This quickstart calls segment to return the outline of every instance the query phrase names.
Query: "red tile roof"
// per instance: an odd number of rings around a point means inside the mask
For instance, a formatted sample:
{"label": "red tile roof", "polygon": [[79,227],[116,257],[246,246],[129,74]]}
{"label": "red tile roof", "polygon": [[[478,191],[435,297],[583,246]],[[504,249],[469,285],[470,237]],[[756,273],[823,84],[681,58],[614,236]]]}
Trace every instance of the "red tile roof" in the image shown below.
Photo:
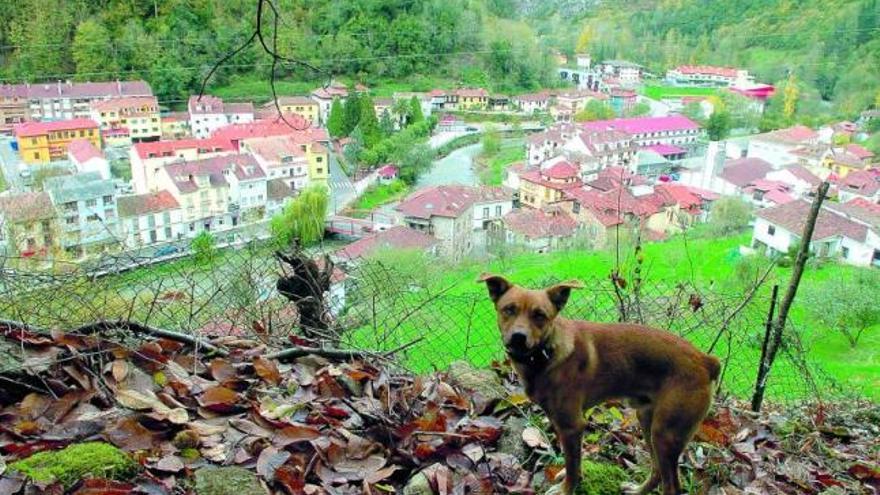
{"label": "red tile roof", "polygon": [[139,216],[152,213],[158,213],[177,208],[180,206],[178,202],[170,192],[163,190],[158,192],[127,196],[119,196],[117,199],[117,206],[120,217],[130,217]]}
{"label": "red tile roof", "polygon": [[737,77],[737,69],[728,67],[709,66],[691,65],[681,65],[675,69],[682,74],[711,75],[732,78]]}
{"label": "red tile roof", "polygon": [[196,181],[199,177],[207,177],[211,188],[223,187],[228,185],[228,181],[225,176],[225,171],[232,171],[239,180],[250,180],[265,177],[265,173],[251,154],[233,154],[186,162],[176,162],[165,165],[166,172],[180,192],[185,194],[199,190]]}
{"label": "red tile roof", "polygon": [[734,160],[729,160],[724,163],[723,168],[719,176],[730,183],[738,187],[745,187],[756,180],[765,177],[773,168],[771,164],[760,158],[747,157]]}
{"label": "red tile roof", "polygon": [[378,232],[362,238],[349,245],[342,248],[336,252],[337,256],[351,260],[366,257],[380,249],[386,248],[395,249],[412,249],[427,250],[439,242],[434,238],[421,232],[402,226],[396,226],[387,230]]}
{"label": "red tile roof", "polygon": [[460,97],[488,97],[488,92],[483,88],[462,88],[454,91],[454,94]]}
{"label": "red tile roof", "polygon": [[0,214],[6,218],[3,220],[13,223],[27,223],[45,220],[49,220],[55,217],[56,213],[49,194],[45,192],[27,192],[6,196],[0,196]]}
{"label": "red tile roof", "polygon": [[261,137],[291,135],[296,135],[300,141],[327,141],[329,138],[326,130],[310,127],[310,123],[303,117],[297,114],[285,114],[286,123],[277,114],[274,119],[257,121],[248,123],[232,124],[222,127],[214,131],[210,137],[229,141],[237,146],[241,140],[250,138]]}
{"label": "red tile roof", "polygon": [[[821,240],[841,236],[858,241],[865,241],[869,227],[857,222],[823,205],[818,216],[812,240]],[[799,199],[784,204],[760,210],[755,215],[787,230],[797,236],[801,236],[811,206],[808,202]]]}
{"label": "red tile roof", "polygon": [[225,113],[230,114],[254,114],[254,106],[252,102],[234,102],[232,103],[225,103]]}
{"label": "red tile roof", "polygon": [[549,92],[540,92],[536,93],[533,93],[517,95],[510,98],[515,101],[530,102],[542,102],[547,101],[550,97]]}
{"label": "red tile roof", "polygon": [[472,187],[456,185],[443,185],[423,188],[412,193],[394,208],[407,216],[424,219],[429,219],[433,216],[456,218],[460,216],[480,198],[480,194],[478,190]]}
{"label": "red tile roof", "polygon": [[31,137],[45,135],[51,132],[85,129],[95,129],[99,126],[94,120],[86,118],[77,118],[75,119],[45,122],[27,122],[14,126],[14,134],[19,137]]}
{"label": "red tile roof", "polygon": [[821,183],[821,179],[814,174],[805,167],[801,165],[797,164],[784,167],[784,170],[789,172],[797,178],[803,181],[807,182],[812,186],[817,186]]}
{"label": "red tile roof", "polygon": [[541,171],[542,175],[550,179],[565,179],[577,177],[579,170],[576,166],[566,161],[561,161]]}
{"label": "red tile roof", "polygon": [[220,114],[224,113],[224,103],[221,98],[209,95],[192,95],[188,101],[188,110],[190,114]]}
{"label": "red tile roof", "polygon": [[[279,106],[297,105],[304,106],[317,105],[317,102],[316,102],[307,96],[300,96],[279,96],[277,99]],[[261,106],[264,108],[275,109],[275,102],[270,101]]]}
{"label": "red tile roof", "polygon": [[584,129],[597,131],[611,129],[617,129],[634,135],[645,134],[660,132],[678,132],[691,131],[700,129],[700,125],[694,122],[682,115],[672,115],[661,117],[645,117],[621,118],[588,122],[582,124]]}
{"label": "red tile roof", "polygon": [[764,199],[778,205],[786,204],[795,200],[796,199],[786,192],[779,190],[770,190],[764,194]]}
{"label": "red tile roof", "polygon": [[392,178],[397,176],[398,172],[398,168],[394,165],[388,164],[378,169],[377,172],[378,176],[384,178]]}
{"label": "red tile roof", "polygon": [[74,139],[68,146],[68,152],[71,158],[76,162],[81,164],[95,158],[102,159],[105,157],[102,151],[95,147],[91,141],[86,139]]}
{"label": "red tile roof", "polygon": [[841,189],[845,190],[866,196],[872,196],[880,191],[880,168],[871,168],[871,169],[855,171],[848,174],[842,181]]}
{"label": "red tile roof", "polygon": [[43,83],[8,85],[0,85],[0,96],[11,95],[33,99],[48,98],[80,98],[87,99],[129,96],[152,96],[152,91],[148,83],[141,81],[110,81],[106,82],[64,83]]}
{"label": "red tile roof", "polygon": [[570,237],[575,233],[578,224],[576,220],[558,208],[553,208],[548,211],[541,209],[520,209],[511,211],[502,218],[507,229],[516,233],[532,239],[555,237]]}
{"label": "red tile roof", "polygon": [[662,156],[666,156],[675,155],[686,153],[687,150],[674,145],[666,144],[654,144],[645,147],[642,149],[647,149],[656,152]]}
{"label": "red tile roof", "polygon": [[876,155],[873,152],[865,148],[858,144],[852,143],[846,146],[846,151],[861,160],[864,160],[872,158]]}
{"label": "red tile roof", "polygon": [[790,144],[803,144],[818,139],[818,133],[808,127],[802,125],[798,125],[793,127],[770,132],[756,136],[752,139],[772,141]]}
{"label": "red tile roof", "polygon": [[177,151],[195,149],[200,150],[200,153],[228,152],[235,151],[235,147],[228,140],[210,138],[206,139],[188,139],[134,143],[133,148],[141,159],[153,158],[165,156],[173,156]]}
{"label": "red tile roof", "polygon": [[146,113],[159,111],[159,104],[157,98],[152,96],[134,96],[132,97],[112,98],[110,99],[97,101],[92,104],[92,109],[101,112],[106,112],[110,111],[134,113]]}

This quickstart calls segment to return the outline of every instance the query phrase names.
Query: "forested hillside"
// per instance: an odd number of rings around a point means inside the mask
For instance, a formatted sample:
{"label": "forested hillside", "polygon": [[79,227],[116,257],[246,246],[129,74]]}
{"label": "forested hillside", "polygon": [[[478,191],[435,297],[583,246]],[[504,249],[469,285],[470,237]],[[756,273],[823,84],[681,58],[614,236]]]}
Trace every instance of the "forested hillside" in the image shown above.
{"label": "forested hillside", "polygon": [[[538,32],[564,51],[570,53],[580,49],[591,52],[595,59],[624,58],[639,62],[661,76],[667,68],[680,64],[691,63],[741,66],[752,70],[761,81],[780,83],[792,75],[800,93],[798,114],[805,119],[824,113],[852,116],[877,101],[880,90],[880,3],[876,0],[663,0],[575,2],[571,0],[551,0],[539,6],[532,0],[519,0],[519,12],[533,18],[532,24]],[[579,16],[572,17],[572,4],[595,3],[595,8],[585,8]]]}
{"label": "forested hillside", "polygon": [[[500,18],[498,2],[479,0],[363,0],[347,2],[328,0],[275,0],[278,11],[278,52],[287,57],[305,61],[322,70],[321,74],[299,66],[280,66],[278,76],[320,79],[328,73],[368,83],[387,78],[412,78],[416,75],[437,76],[500,90],[530,89],[556,81],[551,57],[525,22]],[[183,99],[196,89],[212,64],[253,34],[257,0],[19,0],[5,2],[0,21],[0,76],[4,82],[59,80],[88,80],[141,77],[149,81],[164,103]],[[212,82],[220,84],[237,74],[268,77],[272,60],[256,43],[229,61]],[[272,42],[273,15],[267,13],[263,20],[267,42]]]}

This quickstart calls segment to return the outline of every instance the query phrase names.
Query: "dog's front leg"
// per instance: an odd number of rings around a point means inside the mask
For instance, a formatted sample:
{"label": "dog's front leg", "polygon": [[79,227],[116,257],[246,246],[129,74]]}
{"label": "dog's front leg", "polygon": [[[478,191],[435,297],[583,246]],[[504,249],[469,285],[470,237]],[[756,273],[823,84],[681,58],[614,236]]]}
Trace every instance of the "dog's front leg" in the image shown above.
{"label": "dog's front leg", "polygon": [[580,482],[581,476],[581,469],[582,441],[584,425],[577,421],[572,422],[566,421],[563,423],[557,423],[555,426],[560,443],[565,459],[565,479],[562,486],[563,495],[573,495]]}

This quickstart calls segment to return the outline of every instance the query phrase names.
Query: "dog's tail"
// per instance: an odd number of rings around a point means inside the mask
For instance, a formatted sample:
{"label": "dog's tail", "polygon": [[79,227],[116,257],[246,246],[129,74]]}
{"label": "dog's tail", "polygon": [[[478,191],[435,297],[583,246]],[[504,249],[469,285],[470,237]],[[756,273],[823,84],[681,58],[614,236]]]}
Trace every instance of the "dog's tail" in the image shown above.
{"label": "dog's tail", "polygon": [[710,380],[714,383],[716,383],[720,375],[721,367],[720,361],[717,357],[709,355],[704,355],[704,364],[709,374]]}

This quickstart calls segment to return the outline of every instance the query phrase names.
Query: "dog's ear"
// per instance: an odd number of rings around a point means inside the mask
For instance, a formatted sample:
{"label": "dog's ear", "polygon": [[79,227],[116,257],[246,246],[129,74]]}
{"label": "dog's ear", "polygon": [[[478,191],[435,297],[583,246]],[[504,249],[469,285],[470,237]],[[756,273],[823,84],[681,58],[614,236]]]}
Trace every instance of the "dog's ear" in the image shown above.
{"label": "dog's ear", "polygon": [[476,282],[485,283],[488,289],[489,295],[493,302],[497,302],[512,286],[508,280],[501,276],[487,273],[483,273],[478,278]]}
{"label": "dog's ear", "polygon": [[569,298],[571,290],[583,288],[583,284],[576,280],[571,280],[562,282],[545,289],[545,291],[549,299],[554,305],[558,312],[562,310],[566,304]]}

